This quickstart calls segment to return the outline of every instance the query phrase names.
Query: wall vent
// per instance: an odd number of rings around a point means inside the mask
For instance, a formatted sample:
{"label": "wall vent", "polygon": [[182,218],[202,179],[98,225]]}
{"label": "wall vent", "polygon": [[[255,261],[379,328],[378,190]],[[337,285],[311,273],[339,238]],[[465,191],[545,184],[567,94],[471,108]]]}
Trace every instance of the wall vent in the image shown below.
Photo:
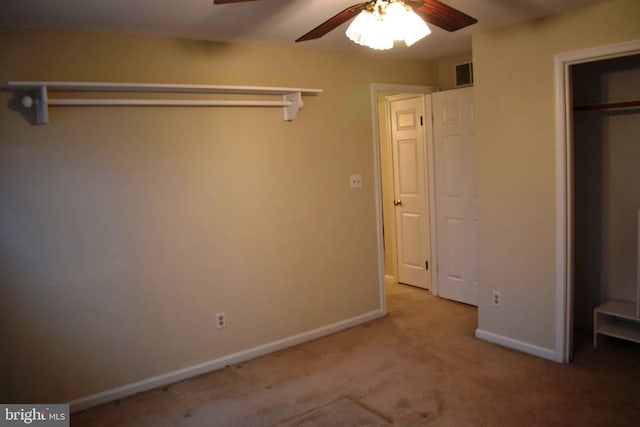
{"label": "wall vent", "polygon": [[473,84],[473,65],[471,61],[466,63],[458,64],[455,67],[455,75],[456,87],[460,87],[469,86]]}

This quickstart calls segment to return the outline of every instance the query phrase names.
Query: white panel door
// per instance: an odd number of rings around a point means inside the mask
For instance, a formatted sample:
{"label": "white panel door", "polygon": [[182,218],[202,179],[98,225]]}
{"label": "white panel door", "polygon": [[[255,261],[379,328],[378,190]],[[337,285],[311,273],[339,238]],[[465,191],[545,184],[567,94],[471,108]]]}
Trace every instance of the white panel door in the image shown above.
{"label": "white panel door", "polygon": [[475,135],[473,121],[473,96],[472,87],[454,90],[432,93],[435,169],[436,215],[436,228],[438,263],[437,269],[438,287],[438,295],[445,298],[477,306],[476,243],[477,215],[477,200],[475,160]]}
{"label": "white panel door", "polygon": [[397,262],[398,282],[428,289],[431,289],[431,275],[427,268],[430,257],[430,233],[426,160],[427,153],[424,127],[425,103],[424,96],[411,96],[402,95],[388,97],[391,116],[391,134],[393,157]]}

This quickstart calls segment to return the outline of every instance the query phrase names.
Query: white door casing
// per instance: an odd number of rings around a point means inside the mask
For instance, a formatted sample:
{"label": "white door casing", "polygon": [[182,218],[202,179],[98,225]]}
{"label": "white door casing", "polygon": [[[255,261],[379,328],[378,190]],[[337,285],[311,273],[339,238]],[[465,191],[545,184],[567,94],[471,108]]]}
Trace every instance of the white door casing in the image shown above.
{"label": "white door casing", "polygon": [[393,160],[395,225],[397,265],[397,278],[398,282],[431,290],[431,275],[430,270],[431,246],[427,162],[427,141],[425,129],[425,96],[410,94],[388,96]]}
{"label": "white door casing", "polygon": [[[376,238],[378,275],[379,303],[383,312],[387,313],[384,261],[385,250],[384,245],[383,209],[382,196],[382,185],[381,162],[386,161],[381,156],[380,146],[381,142],[379,110],[377,101],[383,93],[408,93],[422,95],[430,94],[438,89],[434,86],[425,86],[379,83],[371,83],[370,87],[373,157],[373,163],[375,194]],[[429,154],[430,194],[430,217],[435,218],[434,206],[435,208],[433,185],[433,156]],[[432,132],[427,132],[428,152],[433,153]],[[431,238],[432,236],[431,247],[436,248],[434,224],[432,220]],[[431,117],[431,98],[426,96],[427,116]],[[433,274],[432,279],[433,288],[437,290],[437,277]],[[435,265],[437,254],[435,250],[431,254]]]}
{"label": "white door casing", "polygon": [[438,262],[437,270],[438,282],[438,295],[445,298],[477,306],[476,241],[477,217],[477,197],[475,159],[475,135],[473,121],[473,87],[436,92],[432,96],[435,168],[436,216],[436,223]]}
{"label": "white door casing", "polygon": [[572,113],[571,65],[614,58],[623,56],[640,54],[640,38],[623,42],[556,54],[554,58],[555,149],[556,215],[556,295],[555,312],[556,316],[555,329],[555,360],[567,364],[572,357],[573,325],[573,273],[571,268],[573,257],[573,172],[573,156]]}

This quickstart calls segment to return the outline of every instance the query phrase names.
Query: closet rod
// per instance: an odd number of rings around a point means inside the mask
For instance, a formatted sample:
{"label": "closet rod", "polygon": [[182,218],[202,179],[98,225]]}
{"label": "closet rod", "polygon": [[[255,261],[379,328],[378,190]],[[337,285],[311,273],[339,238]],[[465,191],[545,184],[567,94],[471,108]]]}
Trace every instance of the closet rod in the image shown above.
{"label": "closet rod", "polygon": [[48,98],[48,105],[67,106],[197,106],[235,106],[258,107],[282,107],[291,106],[293,102],[287,101],[270,101],[248,100],[200,100],[156,99],[95,99],[81,98],[77,99],[67,98]]}
{"label": "closet rod", "polygon": [[588,111],[608,109],[614,109],[629,108],[640,107],[640,101],[628,101],[624,102],[609,103],[591,104],[574,106],[573,111]]}

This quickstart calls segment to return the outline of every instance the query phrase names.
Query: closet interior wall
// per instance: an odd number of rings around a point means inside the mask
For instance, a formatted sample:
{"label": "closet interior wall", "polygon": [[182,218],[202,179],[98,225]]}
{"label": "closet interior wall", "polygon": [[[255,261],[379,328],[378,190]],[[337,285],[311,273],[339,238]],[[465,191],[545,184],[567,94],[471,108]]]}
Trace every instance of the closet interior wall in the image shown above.
{"label": "closet interior wall", "polygon": [[[600,109],[574,112],[574,242],[574,327],[591,330],[593,326],[593,308],[605,301],[614,299],[632,302],[636,300],[638,211],[640,206],[640,107],[619,109]],[[640,55],[623,57],[581,64],[572,66],[573,106],[640,100]]]}

